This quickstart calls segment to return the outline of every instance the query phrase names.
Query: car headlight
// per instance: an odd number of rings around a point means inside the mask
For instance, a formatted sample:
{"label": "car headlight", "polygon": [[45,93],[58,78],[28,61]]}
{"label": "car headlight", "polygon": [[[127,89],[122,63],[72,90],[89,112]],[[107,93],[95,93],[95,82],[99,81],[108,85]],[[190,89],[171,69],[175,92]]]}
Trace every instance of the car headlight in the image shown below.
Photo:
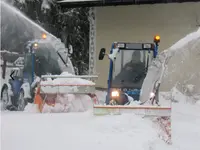
{"label": "car headlight", "polygon": [[114,97],[119,97],[119,92],[117,91],[112,91],[111,96]]}
{"label": "car headlight", "polygon": [[36,49],[34,50],[38,49],[38,43],[34,43],[33,45],[33,49]]}

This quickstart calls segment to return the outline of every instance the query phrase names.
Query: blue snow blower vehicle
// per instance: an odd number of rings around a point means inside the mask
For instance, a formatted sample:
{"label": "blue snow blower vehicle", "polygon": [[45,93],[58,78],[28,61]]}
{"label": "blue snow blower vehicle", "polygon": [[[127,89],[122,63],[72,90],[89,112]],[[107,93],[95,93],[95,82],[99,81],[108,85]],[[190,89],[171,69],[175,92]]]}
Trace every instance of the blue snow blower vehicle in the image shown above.
{"label": "blue snow blower vehicle", "polygon": [[[109,73],[108,78],[108,82],[106,102],[107,105],[126,105],[130,103],[130,99],[134,100],[135,101],[139,101],[142,85],[147,73],[149,64],[150,64],[152,60],[156,57],[158,53],[158,49],[159,45],[157,44],[161,41],[159,36],[155,36],[154,38],[154,42],[150,43],[132,43],[118,42],[114,42],[111,47],[110,54],[106,54],[106,49],[104,48],[101,49],[99,55],[99,60],[103,60],[104,56],[107,55],[110,60]],[[156,94],[152,95],[155,97]]]}

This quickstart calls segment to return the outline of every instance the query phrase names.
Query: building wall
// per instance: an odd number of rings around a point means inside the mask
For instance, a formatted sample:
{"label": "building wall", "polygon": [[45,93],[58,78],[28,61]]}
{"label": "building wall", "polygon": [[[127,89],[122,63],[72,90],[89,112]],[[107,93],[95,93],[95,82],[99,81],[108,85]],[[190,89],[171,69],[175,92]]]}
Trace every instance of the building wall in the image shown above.
{"label": "building wall", "polygon": [[105,88],[107,85],[107,81],[109,66],[109,60],[105,58],[102,62],[98,60],[98,56],[100,49],[104,47],[109,52],[112,42],[116,41],[133,42],[152,42],[154,35],[158,34],[161,38],[160,51],[162,51],[175,43],[180,39],[189,33],[197,29],[197,25],[200,24],[200,2],[192,3],[166,4],[144,5],[114,6],[108,7],[97,7],[96,10],[96,71],[99,76],[97,83],[97,87]]}

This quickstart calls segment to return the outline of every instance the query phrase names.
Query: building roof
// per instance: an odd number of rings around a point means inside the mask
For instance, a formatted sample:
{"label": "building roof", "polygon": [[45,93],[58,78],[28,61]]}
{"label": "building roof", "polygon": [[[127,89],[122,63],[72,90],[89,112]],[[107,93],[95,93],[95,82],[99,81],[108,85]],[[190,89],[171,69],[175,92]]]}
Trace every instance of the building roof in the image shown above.
{"label": "building roof", "polygon": [[167,3],[175,3],[192,2],[200,2],[200,0],[57,0],[57,3],[64,7],[96,7],[106,6],[127,5],[133,5],[150,4]]}

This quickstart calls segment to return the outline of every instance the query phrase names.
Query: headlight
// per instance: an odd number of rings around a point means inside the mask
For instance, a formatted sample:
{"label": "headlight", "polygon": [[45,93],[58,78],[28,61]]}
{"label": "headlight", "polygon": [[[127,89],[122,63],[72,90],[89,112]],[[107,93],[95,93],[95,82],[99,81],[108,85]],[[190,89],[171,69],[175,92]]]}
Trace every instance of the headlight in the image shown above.
{"label": "headlight", "polygon": [[34,43],[33,45],[33,49],[38,49],[38,43]]}
{"label": "headlight", "polygon": [[153,98],[155,95],[155,93],[151,92],[150,94],[150,98]]}
{"label": "headlight", "polygon": [[117,91],[112,91],[111,96],[114,97],[118,97],[119,96],[119,92]]}

